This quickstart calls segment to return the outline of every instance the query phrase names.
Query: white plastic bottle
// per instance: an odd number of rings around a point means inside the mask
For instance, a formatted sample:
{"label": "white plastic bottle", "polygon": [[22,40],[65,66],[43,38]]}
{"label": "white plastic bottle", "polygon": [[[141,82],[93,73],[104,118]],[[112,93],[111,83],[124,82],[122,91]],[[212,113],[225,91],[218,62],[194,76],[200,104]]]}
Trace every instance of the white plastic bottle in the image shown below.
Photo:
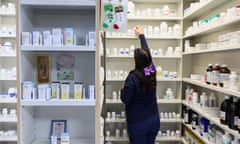
{"label": "white plastic bottle", "polygon": [[173,99],[174,97],[173,96],[173,92],[171,88],[168,88],[166,92],[166,97],[169,99]]}
{"label": "white plastic bottle", "polygon": [[161,78],[162,76],[163,78],[163,71],[161,66],[157,66],[156,71],[157,69],[157,77]]}
{"label": "white plastic bottle", "polygon": [[217,105],[217,97],[213,94],[215,93],[210,93],[209,100],[209,107],[216,107]]}
{"label": "white plastic bottle", "polygon": [[190,90],[190,86],[187,86],[186,90],[185,91],[185,99],[187,103],[189,103],[188,100],[189,100]]}
{"label": "white plastic bottle", "polygon": [[162,10],[163,14],[163,16],[169,16],[170,14],[170,10],[168,5],[164,5]]}
{"label": "white plastic bottle", "polygon": [[180,36],[181,34],[181,29],[179,24],[175,24],[173,27],[173,32],[175,35],[176,36]]}
{"label": "white plastic bottle", "polygon": [[192,97],[192,103],[193,105],[197,105],[198,103],[198,93],[197,92],[193,92]]}
{"label": "white plastic bottle", "polygon": [[160,25],[160,35],[166,35],[168,31],[168,24],[166,22],[162,22]]}
{"label": "white plastic bottle", "polygon": [[129,15],[131,16],[135,16],[135,4],[131,1],[128,2],[128,7]]}
{"label": "white plastic bottle", "polygon": [[208,97],[205,92],[201,92],[203,93],[200,95],[200,107],[203,108],[208,106]]}
{"label": "white plastic bottle", "polygon": [[229,88],[233,90],[238,90],[239,77],[236,71],[232,71],[230,75],[229,76]]}

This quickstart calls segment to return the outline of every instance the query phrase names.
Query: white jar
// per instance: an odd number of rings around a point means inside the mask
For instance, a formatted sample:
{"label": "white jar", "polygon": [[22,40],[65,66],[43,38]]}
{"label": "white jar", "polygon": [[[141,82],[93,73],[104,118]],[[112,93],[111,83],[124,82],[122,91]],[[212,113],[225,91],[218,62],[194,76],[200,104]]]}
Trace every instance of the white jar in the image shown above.
{"label": "white jar", "polygon": [[230,75],[229,76],[229,88],[233,90],[238,90],[239,77],[236,71],[232,71]]}
{"label": "white jar", "polygon": [[200,107],[203,108],[207,106],[208,106],[208,97],[205,92],[202,92],[201,96],[200,94]]}
{"label": "white jar", "polygon": [[166,92],[166,96],[170,97],[171,96],[173,95],[172,89],[170,88],[168,88]]}
{"label": "white jar", "polygon": [[179,24],[175,24],[173,27],[173,32],[176,36],[180,36],[181,33],[181,29]]}
{"label": "white jar", "polygon": [[160,25],[160,34],[163,35],[167,34],[168,30],[168,24],[166,22],[162,22]]}
{"label": "white jar", "polygon": [[163,12],[163,16],[169,16],[170,14],[170,10],[168,5],[164,5],[162,10]]}
{"label": "white jar", "polygon": [[193,105],[197,105],[198,103],[198,93],[197,92],[193,92],[192,97],[192,103]]}
{"label": "white jar", "polygon": [[217,97],[213,94],[215,93],[211,93],[209,97],[209,107],[216,107],[217,105]]}

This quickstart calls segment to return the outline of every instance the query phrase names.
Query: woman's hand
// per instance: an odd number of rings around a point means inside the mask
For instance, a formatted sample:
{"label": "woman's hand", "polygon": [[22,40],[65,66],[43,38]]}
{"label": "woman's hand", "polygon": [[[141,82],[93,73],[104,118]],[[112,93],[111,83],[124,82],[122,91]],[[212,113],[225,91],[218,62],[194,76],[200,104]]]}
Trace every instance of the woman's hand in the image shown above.
{"label": "woman's hand", "polygon": [[143,31],[144,30],[140,27],[138,25],[135,29],[135,33],[138,35],[144,34]]}

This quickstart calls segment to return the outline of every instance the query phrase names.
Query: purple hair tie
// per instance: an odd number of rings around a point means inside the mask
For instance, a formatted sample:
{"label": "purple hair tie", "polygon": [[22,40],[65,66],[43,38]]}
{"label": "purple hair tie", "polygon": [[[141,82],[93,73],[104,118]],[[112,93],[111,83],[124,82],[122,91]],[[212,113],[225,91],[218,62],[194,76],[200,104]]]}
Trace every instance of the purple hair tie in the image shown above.
{"label": "purple hair tie", "polygon": [[150,74],[155,72],[155,66],[154,68],[153,64],[150,65],[144,68],[144,75],[146,76],[150,76]]}

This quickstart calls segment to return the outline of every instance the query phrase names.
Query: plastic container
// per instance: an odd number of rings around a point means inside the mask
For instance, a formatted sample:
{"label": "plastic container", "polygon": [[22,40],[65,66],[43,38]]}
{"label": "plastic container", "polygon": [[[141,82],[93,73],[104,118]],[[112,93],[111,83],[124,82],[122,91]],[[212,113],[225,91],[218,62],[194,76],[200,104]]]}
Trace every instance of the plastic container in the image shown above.
{"label": "plastic container", "polygon": [[200,107],[203,108],[208,106],[208,97],[205,92],[201,92],[203,93],[200,95]]}
{"label": "plastic container", "polygon": [[219,85],[222,87],[226,87],[226,82],[230,81],[229,80],[229,76],[231,72],[229,68],[228,69],[227,65],[223,64],[223,66],[222,64],[220,68],[219,81]]}
{"label": "plastic container", "polygon": [[192,103],[193,105],[197,105],[198,103],[198,93],[197,92],[193,92],[192,97]]}
{"label": "plastic container", "polygon": [[233,90],[238,90],[239,78],[239,77],[236,71],[232,71],[230,75],[229,76],[229,88]]}
{"label": "plastic container", "polygon": [[207,118],[201,117],[200,120],[201,125],[200,130],[200,135],[206,137],[207,137],[207,136],[208,132],[207,134],[208,130],[209,120],[205,119]]}
{"label": "plastic container", "polygon": [[205,81],[207,84],[211,84],[212,82],[212,73],[213,65],[212,64],[208,64],[208,66],[205,73]]}
{"label": "plastic container", "polygon": [[169,16],[170,14],[170,10],[168,5],[164,5],[162,10],[163,14],[163,16]]}
{"label": "plastic container", "polygon": [[209,100],[209,107],[217,107],[217,98],[214,93],[210,93]]}
{"label": "plastic container", "polygon": [[219,79],[220,69],[220,65],[219,64],[215,64],[212,70],[212,84],[216,86],[219,84]]}
{"label": "plastic container", "polygon": [[163,35],[167,34],[168,30],[168,24],[166,22],[162,22],[160,25],[160,31],[161,35]]}

